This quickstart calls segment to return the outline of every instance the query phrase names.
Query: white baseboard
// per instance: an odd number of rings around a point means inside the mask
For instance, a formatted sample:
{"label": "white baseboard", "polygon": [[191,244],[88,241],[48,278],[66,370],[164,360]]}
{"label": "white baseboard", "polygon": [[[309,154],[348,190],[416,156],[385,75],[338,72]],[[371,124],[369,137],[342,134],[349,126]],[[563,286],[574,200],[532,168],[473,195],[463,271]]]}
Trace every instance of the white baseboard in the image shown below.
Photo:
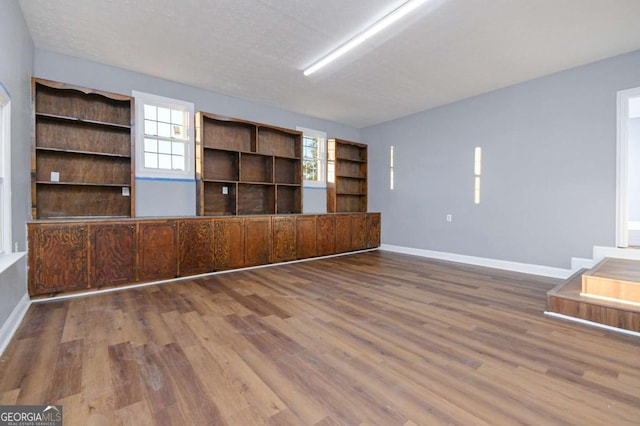
{"label": "white baseboard", "polygon": [[31,303],[28,294],[25,294],[15,307],[14,309],[3,325],[0,329],[0,355],[2,354],[8,345],[20,324]]}
{"label": "white baseboard", "polygon": [[572,275],[572,270],[560,268],[500,260],[443,252],[413,248],[384,244],[379,248],[382,250],[436,259],[487,267],[511,271],[550,277],[565,279]]}
{"label": "white baseboard", "polygon": [[640,333],[633,331],[619,328],[586,320],[569,316],[566,315],[548,311],[544,311],[544,315],[564,320],[581,324],[593,327],[628,335],[636,337],[640,337]]}
{"label": "white baseboard", "polygon": [[590,269],[594,267],[594,266],[599,262],[593,259],[581,258],[572,257],[571,262],[571,267],[572,271],[576,271],[580,269]]}

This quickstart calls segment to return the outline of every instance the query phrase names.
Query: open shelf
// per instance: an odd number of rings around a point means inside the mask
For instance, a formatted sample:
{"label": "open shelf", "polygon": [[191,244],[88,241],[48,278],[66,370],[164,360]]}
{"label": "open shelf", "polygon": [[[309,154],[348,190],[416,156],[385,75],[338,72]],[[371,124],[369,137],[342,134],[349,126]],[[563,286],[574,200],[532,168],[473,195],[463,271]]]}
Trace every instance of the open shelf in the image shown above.
{"label": "open shelf", "polygon": [[275,214],[275,185],[270,185],[248,184],[240,183],[238,186],[238,214],[242,215],[261,214]]}
{"label": "open shelf", "polygon": [[277,214],[290,214],[300,212],[302,207],[301,202],[302,199],[301,194],[302,189],[298,186],[278,185],[276,194],[277,202]]}
{"label": "open shelf", "polygon": [[265,183],[273,183],[273,157],[260,155],[241,153],[240,168],[240,182]]}
{"label": "open shelf", "polygon": [[[36,174],[36,181],[41,182],[45,181],[52,182],[74,182],[104,184],[131,185],[131,167],[129,158],[109,156],[100,156],[76,153],[49,151],[38,151],[36,158],[37,167]],[[52,174],[57,174],[57,179],[52,179]]]}
{"label": "open shelf", "polygon": [[203,113],[201,120],[201,127],[203,147],[208,148],[224,149],[229,151],[250,152],[254,152],[256,144],[256,127],[250,123],[227,119],[209,114]]}
{"label": "open shelf", "polygon": [[297,159],[301,155],[300,151],[301,149],[299,132],[286,129],[282,129],[273,127],[260,126],[258,129],[258,145],[257,143],[258,152],[262,154],[283,157],[293,158]]}
{"label": "open shelf", "polygon": [[131,196],[122,196],[122,190],[120,186],[99,185],[49,184],[36,183],[36,193],[38,201],[38,214],[40,219],[82,217],[131,216]]}
{"label": "open shelf", "polygon": [[237,181],[238,180],[239,160],[239,155],[237,152],[212,149],[204,149],[203,168],[204,174],[202,178],[216,180]]}
{"label": "open shelf", "polygon": [[208,181],[204,183],[205,215],[236,215],[236,204],[237,184],[229,182],[214,182]]}

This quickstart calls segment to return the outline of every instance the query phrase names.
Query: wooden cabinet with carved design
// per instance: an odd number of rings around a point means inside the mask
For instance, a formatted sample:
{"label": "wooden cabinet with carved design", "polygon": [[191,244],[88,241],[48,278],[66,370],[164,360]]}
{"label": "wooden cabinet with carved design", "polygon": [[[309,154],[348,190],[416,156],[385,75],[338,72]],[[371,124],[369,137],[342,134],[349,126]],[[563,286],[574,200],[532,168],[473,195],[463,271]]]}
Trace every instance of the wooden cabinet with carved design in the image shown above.
{"label": "wooden cabinet with carved design", "polygon": [[29,295],[35,295],[49,294],[63,291],[85,289],[89,287],[88,272],[88,232],[86,224],[28,224],[29,236],[29,253],[30,257],[29,280]]}
{"label": "wooden cabinet with carved design", "polygon": [[212,218],[208,217],[168,219],[130,219],[79,221],[33,222],[28,224],[29,242],[29,294],[33,296],[53,294],[66,291],[122,285],[245,267],[329,255],[378,246],[380,241],[380,213],[352,213],[347,214],[222,217]]}
{"label": "wooden cabinet with carved design", "polygon": [[274,217],[272,222],[273,232],[273,248],[272,259],[273,263],[294,260],[296,259],[296,217]]}
{"label": "wooden cabinet with carved design", "polygon": [[244,217],[245,246],[245,253],[244,266],[252,266],[263,265],[271,263],[272,235],[271,216],[265,217]]}
{"label": "wooden cabinet with carved design", "polygon": [[178,263],[178,276],[187,276],[211,272],[215,269],[214,256],[214,239],[213,220],[185,219],[181,219],[178,223],[178,234],[179,238],[178,247],[179,256]]}
{"label": "wooden cabinet with carved design", "polygon": [[138,228],[138,281],[147,281],[173,278],[177,277],[177,222],[174,220],[159,220],[157,221],[147,221],[139,223]]}
{"label": "wooden cabinet with carved design", "polygon": [[318,256],[322,256],[331,255],[336,253],[336,215],[318,215],[316,221],[316,252]]}
{"label": "wooden cabinet with carved design", "polygon": [[296,255],[298,259],[305,259],[314,257],[317,255],[316,244],[316,225],[317,215],[303,215],[296,217]]}
{"label": "wooden cabinet with carved design", "polygon": [[129,283],[135,281],[136,275],[137,231],[135,222],[124,222],[123,223],[89,224],[91,243],[90,258],[91,268],[90,287],[96,288]]}
{"label": "wooden cabinet with carved design", "polygon": [[244,266],[244,245],[245,241],[244,234],[244,226],[242,218],[216,218],[214,221],[214,252],[215,266],[217,270],[225,270],[239,268]]}

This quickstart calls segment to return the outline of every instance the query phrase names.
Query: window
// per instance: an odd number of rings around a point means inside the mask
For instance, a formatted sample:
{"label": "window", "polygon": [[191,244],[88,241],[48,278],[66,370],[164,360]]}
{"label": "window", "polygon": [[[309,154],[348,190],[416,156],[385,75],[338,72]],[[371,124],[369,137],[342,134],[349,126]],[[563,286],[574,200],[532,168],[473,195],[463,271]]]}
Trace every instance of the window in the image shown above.
{"label": "window", "polygon": [[326,187],[326,133],[301,127],[297,127],[298,130],[303,132],[302,148],[303,152],[302,165],[302,172],[305,187],[318,187],[322,188]]}
{"label": "window", "polygon": [[10,253],[11,251],[11,197],[10,174],[10,162],[11,157],[10,144],[11,140],[10,135],[10,97],[4,86],[0,82],[0,255]]}
{"label": "window", "polygon": [[136,139],[137,152],[136,161],[136,177],[149,177],[181,179],[194,179],[194,135],[193,126],[194,104],[186,102],[134,91],[133,95],[136,103],[136,122],[137,126]]}
{"label": "window", "polygon": [[480,197],[481,193],[480,191],[481,179],[482,157],[482,147],[475,147],[474,154],[474,204],[480,204]]}

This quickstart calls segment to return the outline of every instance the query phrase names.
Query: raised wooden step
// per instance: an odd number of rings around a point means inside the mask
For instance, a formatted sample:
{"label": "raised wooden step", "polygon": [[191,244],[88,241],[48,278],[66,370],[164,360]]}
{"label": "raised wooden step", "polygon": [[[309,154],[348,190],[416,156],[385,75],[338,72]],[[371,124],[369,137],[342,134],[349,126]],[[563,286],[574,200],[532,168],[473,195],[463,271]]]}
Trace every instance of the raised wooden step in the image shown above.
{"label": "raised wooden step", "polygon": [[583,295],[608,299],[616,301],[640,304],[640,261],[621,259],[605,258],[595,267],[582,275],[582,291]]}
{"label": "raised wooden step", "polygon": [[547,293],[547,312],[562,315],[576,319],[588,321],[608,326],[640,333],[640,306],[632,304],[601,299],[582,295],[582,276],[588,270],[581,270],[565,281]]}

